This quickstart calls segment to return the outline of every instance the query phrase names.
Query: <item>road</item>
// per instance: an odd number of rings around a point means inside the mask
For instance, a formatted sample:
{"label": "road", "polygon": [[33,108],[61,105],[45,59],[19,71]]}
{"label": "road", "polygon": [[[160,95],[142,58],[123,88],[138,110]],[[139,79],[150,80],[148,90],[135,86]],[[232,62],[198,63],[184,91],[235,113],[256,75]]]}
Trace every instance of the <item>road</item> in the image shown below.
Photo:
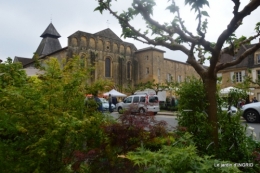
{"label": "road", "polygon": [[[161,115],[156,115],[155,117],[158,121],[162,120],[167,122],[169,127],[176,127],[178,124],[178,120],[177,122],[176,116],[168,115],[161,113],[159,114]],[[256,135],[256,139],[260,140],[260,123],[246,123],[246,122],[242,117],[241,119],[241,123],[244,125],[248,125],[249,128],[249,126],[255,129],[254,130],[254,131]],[[118,112],[114,112],[110,114],[115,118],[118,118],[119,115]],[[247,130],[249,131],[247,132],[251,134],[251,130]]]}

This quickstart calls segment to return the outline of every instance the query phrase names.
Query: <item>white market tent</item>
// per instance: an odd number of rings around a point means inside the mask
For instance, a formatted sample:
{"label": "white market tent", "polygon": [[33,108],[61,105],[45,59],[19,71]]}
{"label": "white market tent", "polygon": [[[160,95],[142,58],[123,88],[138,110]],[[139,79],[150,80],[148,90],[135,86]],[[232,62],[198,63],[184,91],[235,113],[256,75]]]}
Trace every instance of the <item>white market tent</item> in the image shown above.
{"label": "white market tent", "polygon": [[[234,90],[241,91],[243,90],[233,87],[227,87],[225,88],[224,88],[220,90],[220,94],[225,95],[230,93],[230,91]],[[251,92],[247,92],[248,95],[253,95],[255,94]]]}
{"label": "white market tent", "polygon": [[107,95],[111,94],[111,96],[118,97],[126,97],[126,95],[117,91],[114,89],[112,89],[112,90],[103,94],[105,96],[109,96]]}

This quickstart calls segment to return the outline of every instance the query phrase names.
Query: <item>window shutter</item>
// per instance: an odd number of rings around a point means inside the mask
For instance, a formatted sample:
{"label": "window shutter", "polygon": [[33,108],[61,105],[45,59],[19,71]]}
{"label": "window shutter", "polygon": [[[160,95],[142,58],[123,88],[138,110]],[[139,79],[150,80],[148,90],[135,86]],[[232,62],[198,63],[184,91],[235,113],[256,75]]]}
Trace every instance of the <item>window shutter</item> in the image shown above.
{"label": "window shutter", "polygon": [[257,78],[257,72],[254,68],[252,71],[252,80],[255,82]]}
{"label": "window shutter", "polygon": [[232,84],[233,82],[233,80],[234,72],[231,72],[230,75],[230,80]]}
{"label": "window shutter", "polygon": [[242,83],[244,81],[245,75],[245,70],[242,70],[242,74],[241,72],[242,76]]}

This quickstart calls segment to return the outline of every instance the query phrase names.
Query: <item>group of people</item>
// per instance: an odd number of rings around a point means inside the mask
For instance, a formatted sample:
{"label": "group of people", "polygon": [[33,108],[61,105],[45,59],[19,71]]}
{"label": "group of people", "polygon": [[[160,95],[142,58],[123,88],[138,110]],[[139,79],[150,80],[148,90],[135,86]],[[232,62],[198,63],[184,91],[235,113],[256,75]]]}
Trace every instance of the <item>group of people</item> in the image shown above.
{"label": "group of people", "polygon": [[249,99],[247,101],[243,99],[239,99],[238,103],[237,108],[240,108],[244,105],[250,103],[258,102],[258,101],[255,96],[250,102]]}

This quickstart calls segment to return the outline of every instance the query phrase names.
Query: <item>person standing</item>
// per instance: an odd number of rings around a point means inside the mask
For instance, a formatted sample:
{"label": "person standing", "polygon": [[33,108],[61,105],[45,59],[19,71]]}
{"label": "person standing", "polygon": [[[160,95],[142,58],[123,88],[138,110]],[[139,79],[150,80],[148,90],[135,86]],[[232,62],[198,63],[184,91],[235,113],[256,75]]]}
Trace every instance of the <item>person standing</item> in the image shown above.
{"label": "person standing", "polygon": [[258,102],[258,101],[255,96],[252,101],[253,102]]}
{"label": "person standing", "polygon": [[116,97],[112,97],[112,102],[116,107],[116,105],[118,102]]}
{"label": "person standing", "polygon": [[108,98],[109,106],[109,111],[110,113],[113,112],[112,107],[112,97],[110,93]]}

